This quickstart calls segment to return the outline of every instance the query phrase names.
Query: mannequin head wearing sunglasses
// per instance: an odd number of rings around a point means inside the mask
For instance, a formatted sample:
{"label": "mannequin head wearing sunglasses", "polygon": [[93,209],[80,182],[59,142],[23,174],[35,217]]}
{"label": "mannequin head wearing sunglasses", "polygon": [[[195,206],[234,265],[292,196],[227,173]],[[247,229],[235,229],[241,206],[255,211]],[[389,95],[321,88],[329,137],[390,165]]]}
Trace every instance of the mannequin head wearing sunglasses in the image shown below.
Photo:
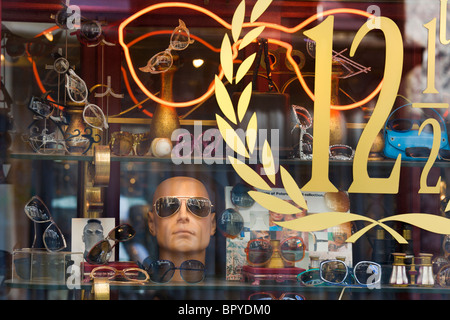
{"label": "mannequin head wearing sunglasses", "polygon": [[[148,217],[149,229],[150,233],[156,237],[159,250],[159,259],[171,260],[177,268],[184,261],[192,259],[205,263],[206,250],[210,241],[210,237],[215,234],[216,226],[215,217],[206,187],[199,180],[189,177],[174,177],[166,180],[159,184],[153,196],[153,203]],[[173,280],[177,280],[180,272],[176,272],[174,276]]]}

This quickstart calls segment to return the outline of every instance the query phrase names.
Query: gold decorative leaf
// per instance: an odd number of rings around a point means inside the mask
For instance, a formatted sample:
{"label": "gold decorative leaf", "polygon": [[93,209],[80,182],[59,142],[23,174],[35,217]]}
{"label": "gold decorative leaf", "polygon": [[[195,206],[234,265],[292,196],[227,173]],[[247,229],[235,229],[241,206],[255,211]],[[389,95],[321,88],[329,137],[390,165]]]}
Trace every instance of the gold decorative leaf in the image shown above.
{"label": "gold decorative leaf", "polygon": [[246,140],[248,148],[250,154],[254,154],[253,153],[256,146],[257,134],[258,127],[257,129],[257,115],[255,111],[249,121],[246,132]]}
{"label": "gold decorative leaf", "polygon": [[311,232],[323,230],[332,227],[349,222],[356,221],[360,220],[373,222],[377,223],[376,221],[370,218],[364,216],[351,213],[343,212],[323,212],[321,213],[316,213],[312,214],[296,219],[288,221],[281,222],[277,222],[277,224],[285,228],[303,232]]}
{"label": "gold decorative leaf", "polygon": [[308,209],[307,204],[300,189],[295,181],[286,169],[282,166],[280,168],[280,173],[283,185],[285,190],[289,196],[296,204],[305,209]]}
{"label": "gold decorative leaf", "polygon": [[237,124],[236,116],[234,110],[233,104],[227,90],[225,86],[217,75],[215,75],[215,94],[217,102],[222,112],[228,120],[232,122],[233,124]]}
{"label": "gold decorative leaf", "polygon": [[248,193],[254,200],[265,208],[271,211],[282,214],[295,214],[301,212],[301,209],[284,200],[272,195],[263,192],[255,191],[249,191]]}
{"label": "gold decorative leaf", "polygon": [[272,0],[258,0],[254,6],[251,15],[250,22],[253,22],[257,20],[265,11],[270,4],[271,4]]}
{"label": "gold decorative leaf", "polygon": [[233,54],[231,44],[229,38],[227,34],[225,34],[223,39],[222,42],[220,54],[220,59],[222,68],[224,72],[224,74],[229,83],[232,83],[233,77]]}
{"label": "gold decorative leaf", "polygon": [[253,169],[243,162],[233,157],[229,156],[228,158],[234,169],[239,176],[250,185],[256,188],[264,190],[271,190],[271,188]]}
{"label": "gold decorative leaf", "polygon": [[398,243],[402,244],[406,244],[408,243],[406,239],[401,236],[398,232],[386,225],[378,221],[369,225],[358,231],[351,236],[346,240],[346,242],[353,243],[372,228],[378,225],[382,227],[392,235],[394,239],[396,239]]}
{"label": "gold decorative leaf", "polygon": [[256,55],[256,53],[253,53],[243,61],[237,71],[236,76],[236,83],[239,83],[242,79],[245,76],[252,65],[255,59]]}
{"label": "gold decorative leaf", "polygon": [[262,159],[261,159],[263,166],[265,174],[267,175],[272,184],[275,184],[275,164],[272,152],[269,144],[267,140],[266,139],[263,146],[262,155]]}
{"label": "gold decorative leaf", "polygon": [[261,27],[257,27],[248,32],[243,38],[239,46],[239,50],[243,49],[245,47],[253,41],[261,34],[265,27],[263,26],[259,26]]}
{"label": "gold decorative leaf", "polygon": [[227,144],[232,150],[241,155],[247,158],[250,158],[244,144],[241,139],[237,134],[235,130],[220,116],[216,113],[216,119],[219,130],[223,138]]}
{"label": "gold decorative leaf", "polygon": [[244,20],[245,16],[245,0],[242,0],[240,4],[238,6],[233,16],[232,21],[232,36],[235,43],[239,38]]}
{"label": "gold decorative leaf", "polygon": [[250,102],[252,91],[252,82],[250,82],[245,88],[241,94],[238,102],[237,111],[239,122],[242,122],[243,118],[245,115],[247,111]]}
{"label": "gold decorative leaf", "polygon": [[450,219],[440,216],[432,214],[418,213],[409,213],[405,214],[401,214],[392,216],[378,220],[381,222],[390,221],[398,221],[410,224],[425,230],[436,233],[441,234],[450,234]]}

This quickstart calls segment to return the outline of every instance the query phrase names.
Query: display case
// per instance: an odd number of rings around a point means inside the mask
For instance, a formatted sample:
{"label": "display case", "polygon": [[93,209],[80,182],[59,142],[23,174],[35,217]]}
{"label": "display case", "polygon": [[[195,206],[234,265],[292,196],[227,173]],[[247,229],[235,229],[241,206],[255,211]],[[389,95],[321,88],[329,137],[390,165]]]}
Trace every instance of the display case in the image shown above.
{"label": "display case", "polygon": [[[2,1],[1,104],[1,156],[0,187],[1,201],[2,299],[239,300],[370,300],[448,299],[450,224],[446,181],[449,166],[447,72],[447,1],[205,1],[166,2],[154,1]],[[26,260],[24,279],[16,267]],[[42,273],[33,278],[29,273],[35,268]]]}

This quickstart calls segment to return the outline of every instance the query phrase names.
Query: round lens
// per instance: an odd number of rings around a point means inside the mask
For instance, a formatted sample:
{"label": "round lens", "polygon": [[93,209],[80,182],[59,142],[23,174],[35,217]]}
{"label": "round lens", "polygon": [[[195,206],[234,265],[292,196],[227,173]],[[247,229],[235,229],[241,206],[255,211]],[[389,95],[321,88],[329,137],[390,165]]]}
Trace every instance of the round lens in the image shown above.
{"label": "round lens", "polygon": [[218,221],[218,227],[219,229],[225,237],[234,238],[240,234],[243,229],[244,225],[244,221],[242,215],[234,209],[230,208],[224,211],[221,215]]}
{"label": "round lens", "polygon": [[66,244],[65,239],[61,231],[57,226],[56,224],[52,223],[46,229],[43,235],[43,240],[46,248],[50,251],[58,251],[63,249],[66,248]]}
{"label": "round lens", "polygon": [[115,277],[116,273],[116,272],[113,268],[107,267],[97,267],[92,270],[90,275],[92,279],[93,278],[106,278],[110,279]]}
{"label": "round lens", "polygon": [[181,205],[181,200],[177,198],[173,197],[163,197],[158,199],[155,203],[155,210],[158,216],[163,218],[168,217],[169,217],[178,211]]}
{"label": "round lens", "polygon": [[148,64],[150,67],[150,72],[153,73],[158,73],[167,71],[172,66],[173,62],[173,58],[170,52],[171,51],[163,51],[153,56],[150,60]]}
{"label": "round lens", "polygon": [[272,258],[273,248],[269,241],[264,240],[260,239],[256,239],[252,240],[248,243],[247,250],[247,258],[250,263],[254,265],[262,265],[266,263]]}
{"label": "round lens", "polygon": [[189,283],[197,283],[203,280],[204,279],[204,275],[205,267],[203,263],[197,260],[188,260],[183,262],[180,266],[180,270],[181,276],[183,280]]}
{"label": "round lens", "polygon": [[186,204],[190,212],[194,214],[199,217],[206,217],[210,214],[211,210],[211,203],[208,199],[204,198],[190,198],[186,200]]}
{"label": "round lens", "polygon": [[300,261],[304,258],[305,254],[305,247],[303,242],[301,238],[297,237],[292,237],[285,240],[281,243],[280,252],[283,258],[291,262],[296,262]]}
{"label": "round lens", "polygon": [[51,219],[50,214],[48,209],[39,197],[35,196],[25,205],[25,206],[24,210],[28,217],[35,222],[40,223],[48,222]]}
{"label": "round lens", "polygon": [[255,202],[255,200],[249,196],[248,192],[253,190],[252,188],[246,185],[242,184],[239,183],[232,188],[231,193],[231,200],[233,204],[239,207],[248,208],[252,206]]}
{"label": "round lens", "polygon": [[134,237],[136,233],[136,232],[132,226],[128,224],[122,224],[112,229],[108,235],[108,238],[114,240],[122,242],[122,241],[126,241]]}
{"label": "round lens", "polygon": [[128,155],[130,152],[132,148],[133,144],[133,139],[132,135],[128,132],[114,132],[112,135],[112,140],[111,138],[110,145],[111,151],[114,155],[123,156]]}
{"label": "round lens", "polygon": [[347,275],[347,268],[344,262],[339,260],[333,260],[331,261],[325,261],[321,263],[320,274],[321,278],[325,281],[331,283],[342,283],[345,279]]}
{"label": "round lens", "polygon": [[89,252],[85,257],[86,261],[92,264],[105,264],[109,259],[111,255],[111,250],[112,250],[111,246],[107,240],[102,240],[93,246]]}
{"label": "round lens", "polygon": [[381,278],[381,273],[382,273],[380,265],[372,262],[362,261],[357,263],[353,271],[356,279],[358,283],[365,285],[369,285],[374,284],[380,282]]}
{"label": "round lens", "polygon": [[152,262],[149,266],[147,271],[148,271],[149,276],[152,281],[158,283],[164,283],[170,281],[175,271],[175,267],[173,263],[171,261],[165,260],[157,260]]}

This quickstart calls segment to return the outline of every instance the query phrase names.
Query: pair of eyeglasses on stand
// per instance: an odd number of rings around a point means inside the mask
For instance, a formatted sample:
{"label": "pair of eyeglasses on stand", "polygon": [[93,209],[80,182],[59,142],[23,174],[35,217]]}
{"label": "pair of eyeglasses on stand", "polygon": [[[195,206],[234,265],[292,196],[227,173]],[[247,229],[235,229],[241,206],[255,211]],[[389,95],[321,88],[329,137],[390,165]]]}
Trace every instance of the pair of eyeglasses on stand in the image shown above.
{"label": "pair of eyeglasses on stand", "polygon": [[180,18],[179,22],[179,26],[175,28],[171,36],[169,46],[167,49],[156,54],[148,61],[146,66],[139,68],[142,72],[149,72],[153,74],[162,73],[168,71],[172,67],[173,63],[173,57],[171,53],[172,50],[180,51],[185,50],[188,46],[194,42],[194,40],[190,38],[190,33],[184,22]]}
{"label": "pair of eyeglasses on stand", "polygon": [[[62,232],[57,225],[51,216],[50,211],[45,204],[41,198],[37,196],[33,196],[27,203],[24,208],[24,210],[29,219],[30,219],[37,224],[50,223],[46,228],[42,236],[42,240],[45,247],[49,252],[56,252],[62,250],[66,248],[66,241]],[[35,238],[33,243],[33,247],[35,247],[36,241],[36,231],[35,233]],[[36,230],[36,224],[34,229]]]}

